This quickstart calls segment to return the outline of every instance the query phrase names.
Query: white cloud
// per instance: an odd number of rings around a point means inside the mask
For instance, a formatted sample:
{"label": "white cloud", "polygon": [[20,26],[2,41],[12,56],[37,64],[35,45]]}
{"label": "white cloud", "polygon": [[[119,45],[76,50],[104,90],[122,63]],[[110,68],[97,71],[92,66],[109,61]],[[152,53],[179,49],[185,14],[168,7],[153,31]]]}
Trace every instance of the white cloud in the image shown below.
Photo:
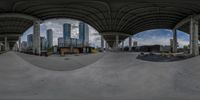
{"label": "white cloud", "polygon": [[[137,41],[139,46],[144,45],[155,45],[153,44],[162,45],[170,45],[170,40],[172,37],[172,32],[171,30],[163,29],[154,29],[156,30],[151,30],[143,32],[141,32],[137,34],[134,36],[133,37],[133,41]],[[189,43],[188,39],[187,41],[188,35],[184,33],[184,34],[182,33],[180,34],[178,34],[178,39],[179,47],[183,47],[184,45],[188,45]],[[128,46],[128,39],[126,39],[125,42],[125,46]],[[178,33],[180,33],[179,30]]]}
{"label": "white cloud", "polygon": [[[148,45],[157,44],[164,45],[168,45],[170,44],[170,40],[172,37],[172,31],[170,30],[163,29],[159,29],[157,30],[151,30],[139,33],[137,35],[133,36],[133,41],[138,41],[138,44],[141,45]],[[54,34],[53,33],[54,40],[53,38],[54,44],[55,45],[57,45],[57,38],[63,36],[63,24],[66,23],[70,23],[72,26],[72,38],[78,38],[78,34],[79,28],[78,30],[79,21],[75,20],[67,19],[50,19],[52,20],[47,20],[42,23],[41,26],[41,36],[45,36],[46,38],[46,30],[48,29],[52,29]],[[90,25],[89,28],[89,42],[91,45],[96,47],[96,46],[100,47],[101,45],[101,37],[97,31],[93,28]],[[188,41],[186,37],[188,36],[185,36],[181,33],[178,40],[180,46],[187,45],[188,45]],[[32,34],[33,32],[33,28],[31,27],[25,32],[22,38],[22,41],[26,41],[28,39],[26,39],[28,34]],[[128,46],[128,39],[126,39],[125,42],[125,46]]]}
{"label": "white cloud", "polygon": [[101,37],[97,31],[93,28],[90,26],[89,27],[89,38],[90,36],[89,42],[92,46],[99,47],[101,46],[101,38],[100,40]]}
{"label": "white cloud", "polygon": [[183,47],[185,45],[189,45],[189,41],[187,41],[182,39],[178,39],[178,43],[180,47]]}
{"label": "white cloud", "polygon": [[[72,32],[71,37],[74,38],[80,38],[78,37],[79,31],[78,26],[80,21],[75,20],[71,19],[52,19],[44,21],[41,25],[41,36],[45,36],[46,38],[46,30],[48,29],[52,29],[53,31],[53,44],[56,45],[57,45],[57,39],[58,37],[62,37],[63,35],[63,25],[64,23],[68,23],[72,25]],[[89,27],[89,40],[90,44],[92,44],[94,46],[100,46],[100,42],[99,38],[100,36],[98,32],[93,28],[90,25]],[[28,34],[32,34],[33,32],[33,27],[30,27],[24,34],[22,37],[22,41],[26,41],[27,40],[27,36]]]}

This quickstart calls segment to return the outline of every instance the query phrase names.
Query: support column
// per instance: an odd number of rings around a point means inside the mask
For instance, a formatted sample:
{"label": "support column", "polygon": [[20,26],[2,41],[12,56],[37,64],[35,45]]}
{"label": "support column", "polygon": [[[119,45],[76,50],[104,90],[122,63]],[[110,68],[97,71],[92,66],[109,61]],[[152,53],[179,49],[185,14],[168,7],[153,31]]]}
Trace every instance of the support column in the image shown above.
{"label": "support column", "polygon": [[107,42],[106,45],[106,50],[109,50],[109,46]]}
{"label": "support column", "polygon": [[193,18],[191,18],[190,25],[190,54],[194,56],[198,56],[199,54],[198,38],[198,21]]}
{"label": "support column", "polygon": [[40,44],[40,21],[35,21],[33,27],[33,53],[37,55],[40,55],[41,51],[40,47],[41,49]]}
{"label": "support column", "polygon": [[[120,40],[119,36],[128,37],[131,35],[129,34],[118,32],[104,32],[102,33],[101,34],[101,35],[106,36],[108,36],[112,38],[112,40],[107,40],[109,41],[113,41],[111,42],[112,44],[113,45],[109,45],[112,47],[113,51],[118,51],[119,49],[119,44]],[[114,36],[114,40],[113,38]]]}
{"label": "support column", "polygon": [[122,41],[122,51],[124,51],[124,41]]}
{"label": "support column", "polygon": [[193,45],[194,49],[194,55],[197,56],[199,55],[199,42],[198,44],[199,40],[198,38],[199,36],[199,23],[197,19],[194,24],[195,30],[193,37],[194,39],[194,47]]}
{"label": "support column", "polygon": [[5,51],[8,51],[8,47],[7,36],[5,36],[4,39],[4,45]]}
{"label": "support column", "polygon": [[193,20],[191,18],[190,23],[190,53],[191,55],[193,51],[192,50],[193,46],[192,48],[193,45],[192,44],[192,39],[193,35],[192,37],[193,33]]}
{"label": "support column", "polygon": [[177,53],[177,44],[178,46],[177,37],[177,30],[175,28],[173,31],[173,53]]}
{"label": "support column", "polygon": [[21,51],[21,36],[19,36],[18,44],[19,50],[20,53]]}
{"label": "support column", "polygon": [[101,38],[101,50],[104,51],[104,40],[102,35]]}
{"label": "support column", "polygon": [[0,42],[0,51],[2,51],[2,42]]}
{"label": "support column", "polygon": [[72,38],[70,38],[70,53],[74,53],[74,48],[72,42]]}
{"label": "support column", "polygon": [[130,36],[129,39],[129,51],[131,51],[132,47],[132,36]]}
{"label": "support column", "polygon": [[116,37],[116,41],[115,44],[116,42],[115,47],[117,51],[119,48],[118,44],[119,46],[119,35],[117,33]]}
{"label": "support column", "polygon": [[7,41],[7,51],[11,50],[10,45],[9,41],[8,43]]}

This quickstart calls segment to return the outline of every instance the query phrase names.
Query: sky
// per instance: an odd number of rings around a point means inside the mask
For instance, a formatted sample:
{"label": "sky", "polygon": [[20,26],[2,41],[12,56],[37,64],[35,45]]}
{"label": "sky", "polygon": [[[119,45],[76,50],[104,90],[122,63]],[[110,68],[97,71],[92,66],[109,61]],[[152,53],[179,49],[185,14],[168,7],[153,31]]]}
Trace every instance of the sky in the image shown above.
{"label": "sky", "polygon": [[[144,45],[169,45],[170,43],[170,39],[174,38],[173,37],[173,35],[172,30],[166,29],[152,29],[154,30],[149,30],[138,33],[135,35],[133,35],[133,41],[137,41],[139,46]],[[188,34],[178,30],[177,33],[177,39],[179,46],[179,47],[183,47],[185,45],[189,45],[189,36]],[[125,40],[125,45],[128,46],[128,39]]]}
{"label": "sky", "polygon": [[[71,19],[50,19],[52,20],[47,20],[43,22],[40,26],[40,32],[42,33],[40,33],[42,37],[46,37],[46,30],[51,29],[53,30],[53,45],[57,45],[58,44],[58,40],[57,40],[58,38],[63,36],[63,25],[64,23],[68,23],[71,24],[72,27],[71,36],[72,34],[71,38],[79,38],[78,36],[79,32],[78,27],[80,21],[75,20]],[[89,39],[90,37],[89,41],[90,45],[96,47],[94,46],[99,46],[100,48],[100,38],[101,38],[99,34],[95,29],[90,26],[89,27]],[[28,34],[32,34],[33,32],[33,27],[30,27],[25,33],[24,32],[21,40],[23,41],[27,41],[27,36]]]}
{"label": "sky", "polygon": [[[170,39],[172,39],[172,31],[168,29],[152,29],[154,30],[149,30],[142,32],[138,33],[132,37],[133,39],[133,41],[137,41],[139,46],[142,45],[152,45],[156,44],[161,45],[169,45],[170,43]],[[71,34],[72,32],[72,38],[79,38],[78,35],[78,25],[80,21],[71,19],[51,19],[45,21],[39,26],[41,26],[40,33],[41,31],[41,36],[46,37],[46,30],[51,29],[53,30],[53,45],[57,45],[57,38],[63,36],[63,25],[64,23],[68,23],[72,25],[72,29]],[[99,34],[95,29],[90,26],[89,27],[89,42],[91,46],[96,47],[100,47],[101,45],[100,40],[101,42],[101,38]],[[178,42],[180,47],[184,46],[189,44],[189,35],[183,32],[179,31],[177,33]],[[33,27],[30,27],[23,35],[21,40],[23,41],[27,41],[27,35],[33,33]],[[128,46],[128,39],[126,39],[125,42],[125,46]]]}

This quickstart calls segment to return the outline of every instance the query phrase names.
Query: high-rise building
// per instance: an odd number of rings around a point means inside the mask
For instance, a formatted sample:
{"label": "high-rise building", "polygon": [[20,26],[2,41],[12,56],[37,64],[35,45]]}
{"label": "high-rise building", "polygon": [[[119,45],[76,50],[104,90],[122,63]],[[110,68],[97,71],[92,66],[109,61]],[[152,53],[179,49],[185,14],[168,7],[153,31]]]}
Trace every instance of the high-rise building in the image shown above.
{"label": "high-rise building", "polygon": [[46,50],[48,45],[47,41],[45,37],[40,37],[41,46],[41,50]]}
{"label": "high-rise building", "polygon": [[89,26],[86,24],[81,22],[80,24],[79,22],[79,40],[82,41],[82,42],[84,46],[88,46],[89,44]]}
{"label": "high-rise building", "polygon": [[138,42],[136,41],[134,41],[133,44],[134,47],[137,47],[138,46]]}
{"label": "high-rise building", "polygon": [[53,45],[53,30],[52,29],[48,29],[47,32],[47,36],[48,48],[51,48]]}
{"label": "high-rise building", "polygon": [[32,49],[33,45],[33,34],[29,34],[28,36],[27,34],[27,47],[30,49]]}
{"label": "high-rise building", "polygon": [[64,47],[64,38],[63,37],[59,37],[58,40],[58,47]]}
{"label": "high-rise building", "polygon": [[71,38],[71,24],[66,23],[64,24],[63,25],[63,39],[65,40],[69,40],[67,39]]}

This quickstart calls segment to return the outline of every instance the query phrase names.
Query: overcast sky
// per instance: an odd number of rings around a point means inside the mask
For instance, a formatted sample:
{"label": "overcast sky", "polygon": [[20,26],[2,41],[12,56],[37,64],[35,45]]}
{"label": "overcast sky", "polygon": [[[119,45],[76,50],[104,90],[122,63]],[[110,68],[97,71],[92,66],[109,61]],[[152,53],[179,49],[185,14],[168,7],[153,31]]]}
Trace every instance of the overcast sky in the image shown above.
{"label": "overcast sky", "polygon": [[[164,45],[168,45],[170,44],[170,40],[172,37],[172,31],[167,29],[153,29],[155,30],[150,30],[142,32],[139,33],[133,36],[133,41],[138,41],[138,44],[141,45],[148,45],[157,44]],[[47,20],[42,23],[41,26],[41,36],[42,36],[46,37],[46,30],[48,29],[52,29],[53,31],[53,38],[54,36],[53,43],[55,45],[57,45],[57,38],[63,36],[63,25],[64,23],[68,23],[72,25],[72,38],[79,38],[78,35],[78,27],[79,21],[70,19],[50,19],[52,20]],[[96,46],[100,47],[100,36],[98,32],[93,28],[89,26],[89,36],[90,44],[93,46],[98,47]],[[186,33],[179,31],[178,32],[178,41],[180,46],[187,45],[189,44],[189,35],[186,34]],[[22,41],[27,41],[27,35],[33,33],[33,28],[31,27],[23,34],[22,39]],[[126,39],[125,42],[125,46],[128,45],[128,39]]]}

